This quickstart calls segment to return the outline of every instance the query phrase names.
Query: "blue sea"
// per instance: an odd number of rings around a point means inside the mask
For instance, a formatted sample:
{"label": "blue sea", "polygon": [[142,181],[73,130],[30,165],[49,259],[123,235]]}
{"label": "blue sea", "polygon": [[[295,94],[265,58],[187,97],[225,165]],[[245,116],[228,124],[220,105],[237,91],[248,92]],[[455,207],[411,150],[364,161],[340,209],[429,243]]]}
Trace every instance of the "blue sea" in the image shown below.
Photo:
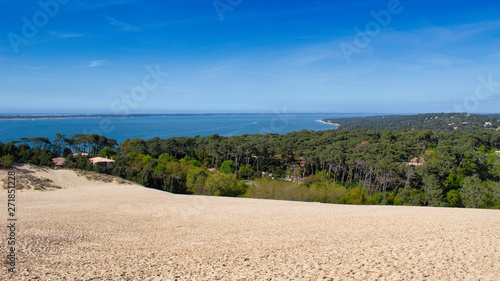
{"label": "blue sea", "polygon": [[317,131],[335,129],[334,125],[318,122],[318,120],[329,118],[365,116],[369,114],[274,114],[264,115],[260,114],[236,115],[186,115],[164,116],[133,117],[96,118],[35,119],[23,120],[0,120],[0,142],[4,143],[25,137],[29,138],[36,137],[46,137],[52,140],[57,132],[70,137],[76,134],[94,134],[104,135],[109,138],[115,139],[120,143],[127,139],[135,138],[150,139],[155,137],[164,138],[184,136],[190,137],[197,136],[205,136],[216,134],[223,136],[228,136],[250,134],[265,134],[269,133],[284,134],[294,131],[300,131],[304,129]]}

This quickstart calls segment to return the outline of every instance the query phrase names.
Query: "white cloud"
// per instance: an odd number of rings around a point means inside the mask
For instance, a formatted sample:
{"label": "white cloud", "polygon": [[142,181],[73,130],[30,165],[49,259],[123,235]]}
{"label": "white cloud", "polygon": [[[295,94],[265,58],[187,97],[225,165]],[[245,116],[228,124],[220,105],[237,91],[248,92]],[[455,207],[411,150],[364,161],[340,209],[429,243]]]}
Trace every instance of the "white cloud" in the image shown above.
{"label": "white cloud", "polygon": [[320,61],[326,59],[344,59],[338,50],[338,45],[336,41],[332,43],[309,44],[295,49],[287,53],[283,58],[283,62],[289,64],[289,63],[299,65],[306,65]]}
{"label": "white cloud", "polygon": [[104,15],[103,16],[108,20],[110,24],[118,27],[122,29],[123,30],[133,32],[141,31],[141,29],[139,28],[124,22],[108,16]]}
{"label": "white cloud", "polygon": [[500,21],[487,21],[483,22],[480,22],[471,24],[467,24],[463,25],[457,27],[457,30],[460,32],[461,36],[468,36],[477,34],[482,32],[500,28]]}
{"label": "white cloud", "polygon": [[432,54],[428,55],[424,62],[432,64],[439,66],[450,66],[458,64],[468,63],[471,61],[457,57],[444,55],[443,54],[435,53],[436,54]]}
{"label": "white cloud", "polygon": [[84,35],[83,34],[73,33],[61,33],[53,31],[52,30],[51,34],[60,38],[77,38],[84,37]]}
{"label": "white cloud", "polygon": [[91,61],[86,67],[95,67],[100,66],[107,61],[105,60],[93,60],[95,61]]}

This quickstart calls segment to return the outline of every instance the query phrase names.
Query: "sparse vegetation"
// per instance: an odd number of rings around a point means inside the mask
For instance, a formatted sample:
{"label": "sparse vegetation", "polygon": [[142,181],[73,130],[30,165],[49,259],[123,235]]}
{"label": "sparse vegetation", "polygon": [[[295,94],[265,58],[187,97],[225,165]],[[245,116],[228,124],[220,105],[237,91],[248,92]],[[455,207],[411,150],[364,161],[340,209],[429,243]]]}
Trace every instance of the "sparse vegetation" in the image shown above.
{"label": "sparse vegetation", "polygon": [[114,182],[118,183],[119,184],[132,184],[132,182],[123,179],[118,177],[104,174],[96,173],[94,172],[77,169],[74,170],[76,171],[78,176],[82,176],[90,180],[105,182],[109,183]]}
{"label": "sparse vegetation", "polygon": [[14,161],[14,156],[8,154],[1,157],[0,161],[4,168],[10,168],[12,165]]}
{"label": "sparse vegetation", "polygon": [[[32,189],[45,191],[43,190],[61,189],[61,187],[54,184],[52,180],[47,178],[39,177],[33,175],[28,173],[17,173],[16,176],[16,189],[21,190],[25,189],[27,190]],[[6,189],[7,187],[7,179],[3,179],[3,188]]]}

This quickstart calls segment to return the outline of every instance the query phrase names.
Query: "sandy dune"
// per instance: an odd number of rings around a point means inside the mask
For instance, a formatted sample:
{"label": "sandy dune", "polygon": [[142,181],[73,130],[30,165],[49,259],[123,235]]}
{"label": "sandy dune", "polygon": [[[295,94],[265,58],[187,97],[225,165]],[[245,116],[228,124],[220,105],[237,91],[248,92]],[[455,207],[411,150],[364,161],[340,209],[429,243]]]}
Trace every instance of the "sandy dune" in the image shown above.
{"label": "sandy dune", "polygon": [[[0,272],[1,280],[249,280],[287,280],[291,279],[324,280],[500,280],[500,211],[463,209],[381,206],[352,206],[250,199],[175,195],[134,185],[90,181],[72,171],[64,170],[35,171],[36,176],[50,178],[63,189],[47,191],[26,190],[18,193],[18,254],[17,272],[9,276],[3,263]],[[1,221],[6,224],[7,190],[0,190]],[[5,232],[2,232],[2,264],[7,251]],[[6,178],[6,171],[0,171],[0,178]],[[24,168],[26,172],[35,170]]]}

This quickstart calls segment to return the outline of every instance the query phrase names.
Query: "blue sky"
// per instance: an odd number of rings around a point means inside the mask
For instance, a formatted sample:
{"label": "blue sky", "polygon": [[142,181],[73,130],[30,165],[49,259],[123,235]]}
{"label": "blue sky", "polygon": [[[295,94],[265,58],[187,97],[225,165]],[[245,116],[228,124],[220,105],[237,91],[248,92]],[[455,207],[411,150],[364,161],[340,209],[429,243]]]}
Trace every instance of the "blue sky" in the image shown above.
{"label": "blue sky", "polygon": [[499,112],[500,95],[500,2],[492,1],[396,1],[289,1],[225,0],[143,1],[123,0],[101,1],[75,0],[41,0],[45,7],[36,1],[4,0],[0,2],[1,33],[0,56],[0,113],[198,113],[327,112],[406,113],[464,111],[479,113]]}

